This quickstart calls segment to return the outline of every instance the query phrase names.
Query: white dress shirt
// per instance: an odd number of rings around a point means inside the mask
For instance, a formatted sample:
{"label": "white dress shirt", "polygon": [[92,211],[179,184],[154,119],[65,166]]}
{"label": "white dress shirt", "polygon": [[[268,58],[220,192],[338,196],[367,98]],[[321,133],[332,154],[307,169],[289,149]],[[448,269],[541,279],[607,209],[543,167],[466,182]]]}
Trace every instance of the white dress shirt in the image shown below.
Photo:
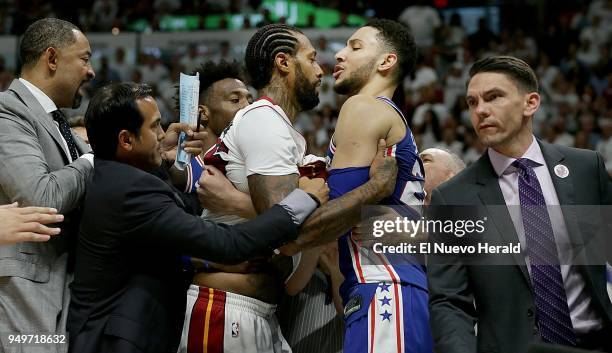
{"label": "white dress shirt", "polygon": [[[571,246],[562,212],[560,207],[549,207],[560,205],[551,175],[537,140],[533,136],[531,144],[522,157],[538,163],[533,169],[539,181],[548,210],[559,257],[561,273],[563,278],[572,323],[575,331],[579,334],[583,334],[599,329],[603,326],[601,319],[596,313],[593,307],[592,300],[582,276],[575,267],[570,265],[575,255]],[[499,184],[520,242],[529,273],[531,273],[526,248],[526,242],[520,207],[519,191],[518,187],[519,177],[516,167],[511,165],[516,159],[502,154],[488,147],[488,154],[493,167],[499,178]]]}
{"label": "white dress shirt", "polygon": [[[39,103],[47,114],[51,115],[52,112],[58,110],[56,105],[44,92],[34,85],[28,81],[22,78],[19,78],[19,81],[25,85],[27,89],[31,92],[34,97]],[[54,120],[53,120],[63,144],[64,150],[66,155],[70,162],[74,162],[71,157],[67,143],[64,138],[60,131],[58,123]],[[85,153],[79,157],[88,160],[93,167],[93,155],[89,153]]]}

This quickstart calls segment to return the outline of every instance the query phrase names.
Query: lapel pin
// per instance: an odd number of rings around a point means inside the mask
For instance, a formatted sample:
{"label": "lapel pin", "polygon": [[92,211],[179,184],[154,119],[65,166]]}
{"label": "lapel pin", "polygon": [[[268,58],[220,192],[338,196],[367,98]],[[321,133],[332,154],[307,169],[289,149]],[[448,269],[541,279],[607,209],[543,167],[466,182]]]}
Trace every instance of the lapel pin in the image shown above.
{"label": "lapel pin", "polygon": [[569,174],[569,170],[566,166],[562,164],[559,164],[554,167],[554,171],[557,176],[561,178],[566,178]]}

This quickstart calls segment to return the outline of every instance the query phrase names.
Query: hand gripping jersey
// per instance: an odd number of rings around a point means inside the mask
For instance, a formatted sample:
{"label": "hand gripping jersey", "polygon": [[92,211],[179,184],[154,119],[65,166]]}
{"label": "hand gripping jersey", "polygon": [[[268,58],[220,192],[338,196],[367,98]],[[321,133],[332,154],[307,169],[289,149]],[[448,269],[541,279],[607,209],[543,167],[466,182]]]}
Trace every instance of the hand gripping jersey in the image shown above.
{"label": "hand gripping jersey", "polygon": [[[345,278],[341,291],[343,298],[347,300],[347,292],[349,288],[358,283],[376,283],[380,282],[395,283],[407,283],[427,289],[425,269],[410,256],[402,254],[390,254],[374,253],[371,248],[361,247],[351,238],[351,231],[339,238],[339,256],[340,268]],[[383,200],[381,204],[398,206],[402,215],[417,220],[421,218],[420,214],[425,194],[423,189],[424,179],[423,165],[418,155],[418,151],[411,132],[402,113],[391,100],[385,97],[376,97],[394,108],[406,123],[406,133],[403,139],[395,145],[388,148],[387,153],[397,158],[398,172],[395,190],[391,196]],[[352,167],[330,170],[328,182],[330,190],[330,199],[337,198],[367,182],[369,178],[369,167]],[[327,154],[329,165],[336,149],[332,138]]]}

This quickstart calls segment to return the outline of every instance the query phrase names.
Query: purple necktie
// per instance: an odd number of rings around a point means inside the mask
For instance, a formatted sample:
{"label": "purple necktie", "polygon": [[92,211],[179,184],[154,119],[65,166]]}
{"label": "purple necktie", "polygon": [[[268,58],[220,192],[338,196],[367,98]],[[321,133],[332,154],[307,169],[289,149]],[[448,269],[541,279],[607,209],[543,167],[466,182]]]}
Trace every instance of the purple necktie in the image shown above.
{"label": "purple necktie", "polygon": [[552,228],[541,187],[533,168],[541,164],[522,157],[511,164],[518,169],[519,177],[519,192],[522,220],[524,227],[528,255],[530,260],[531,276],[537,313],[537,317],[542,339],[546,342],[567,345],[576,345],[576,340],[570,315],[554,237]]}
{"label": "purple necktie", "polygon": [[71,132],[70,127],[65,118],[64,114],[60,110],[56,110],[51,113],[53,118],[58,124],[59,130],[66,143],[67,144],[72,161],[75,161],[79,156],[77,146],[74,140]]}

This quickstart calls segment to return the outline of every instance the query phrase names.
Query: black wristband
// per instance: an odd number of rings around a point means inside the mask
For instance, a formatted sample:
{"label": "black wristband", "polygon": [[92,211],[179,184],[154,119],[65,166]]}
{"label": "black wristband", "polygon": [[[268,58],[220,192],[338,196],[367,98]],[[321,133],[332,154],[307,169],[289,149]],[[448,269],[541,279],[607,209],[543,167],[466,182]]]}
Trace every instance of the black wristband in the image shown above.
{"label": "black wristband", "polygon": [[321,206],[321,202],[320,201],[315,195],[311,193],[307,193],[315,202],[317,204],[317,208]]}

